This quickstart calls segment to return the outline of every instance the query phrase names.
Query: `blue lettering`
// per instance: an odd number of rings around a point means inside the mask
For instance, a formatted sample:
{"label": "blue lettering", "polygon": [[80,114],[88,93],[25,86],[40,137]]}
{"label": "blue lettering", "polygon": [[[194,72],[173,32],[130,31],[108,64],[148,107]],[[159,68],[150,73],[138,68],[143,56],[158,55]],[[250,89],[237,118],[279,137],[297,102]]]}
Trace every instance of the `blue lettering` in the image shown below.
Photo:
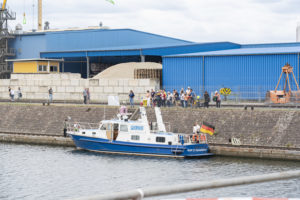
{"label": "blue lettering", "polygon": [[131,126],[131,130],[134,130],[143,131],[143,126]]}

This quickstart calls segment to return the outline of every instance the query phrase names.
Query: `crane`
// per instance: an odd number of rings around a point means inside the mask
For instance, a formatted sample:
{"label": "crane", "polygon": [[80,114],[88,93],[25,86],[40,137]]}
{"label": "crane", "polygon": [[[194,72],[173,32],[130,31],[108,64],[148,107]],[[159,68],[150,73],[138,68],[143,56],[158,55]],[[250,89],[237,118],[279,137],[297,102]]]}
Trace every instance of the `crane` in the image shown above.
{"label": "crane", "polygon": [[41,31],[42,29],[42,0],[38,0],[38,30]]}
{"label": "crane", "polygon": [[[293,71],[293,67],[291,66],[287,63],[286,65],[282,67],[282,71],[276,87],[275,90],[269,91],[267,94],[270,98],[273,103],[277,103],[282,104],[292,102],[299,102],[300,98],[300,89],[294,74]],[[297,87],[297,89],[296,91],[292,91],[291,87],[291,83],[290,79],[292,76],[294,80]],[[280,82],[283,77],[284,86],[283,90],[278,90],[278,87]]]}
{"label": "crane", "polygon": [[5,10],[6,6],[6,4],[7,0],[3,0],[2,9],[3,10]]}

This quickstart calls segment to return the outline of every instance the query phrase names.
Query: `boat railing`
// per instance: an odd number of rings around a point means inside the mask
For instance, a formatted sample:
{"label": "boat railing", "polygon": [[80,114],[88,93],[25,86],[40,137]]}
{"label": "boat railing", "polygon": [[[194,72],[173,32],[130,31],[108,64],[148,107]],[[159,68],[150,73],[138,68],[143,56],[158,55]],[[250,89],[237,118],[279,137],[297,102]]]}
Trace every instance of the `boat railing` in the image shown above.
{"label": "boat railing", "polygon": [[81,122],[67,122],[67,131],[73,132],[77,132],[82,129],[99,129],[100,124],[99,123],[95,123]]}

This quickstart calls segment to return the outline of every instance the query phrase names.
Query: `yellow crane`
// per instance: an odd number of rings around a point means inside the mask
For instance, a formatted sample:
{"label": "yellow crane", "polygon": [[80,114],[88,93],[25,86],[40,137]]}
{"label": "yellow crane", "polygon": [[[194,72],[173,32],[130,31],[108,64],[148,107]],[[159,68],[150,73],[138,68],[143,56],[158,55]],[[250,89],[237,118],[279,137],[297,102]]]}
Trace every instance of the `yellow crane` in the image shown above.
{"label": "yellow crane", "polygon": [[6,4],[7,0],[3,0],[2,9],[3,10],[5,10],[6,6]]}
{"label": "yellow crane", "polygon": [[38,30],[40,30],[41,32],[42,28],[42,0],[38,0]]}

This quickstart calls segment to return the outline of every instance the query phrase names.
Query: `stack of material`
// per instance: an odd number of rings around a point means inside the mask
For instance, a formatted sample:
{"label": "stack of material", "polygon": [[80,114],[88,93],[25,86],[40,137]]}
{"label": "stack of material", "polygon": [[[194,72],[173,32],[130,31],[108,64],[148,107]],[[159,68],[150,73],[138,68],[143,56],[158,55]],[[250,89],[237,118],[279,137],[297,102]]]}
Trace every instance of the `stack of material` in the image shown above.
{"label": "stack of material", "polygon": [[162,76],[162,69],[135,69],[134,74],[134,78],[137,79],[158,79],[160,80]]}
{"label": "stack of material", "polygon": [[[149,71],[153,70],[153,73],[150,74],[161,74],[162,66],[163,65],[159,63],[147,62],[131,62],[129,63],[123,63],[112,66],[103,71],[97,75],[92,78],[95,79],[134,79],[135,77],[135,71],[141,69],[145,70],[152,69]],[[160,72],[156,72],[155,70],[160,70]],[[155,77],[157,78],[159,78],[160,77]],[[155,76],[153,76],[154,79]]]}

